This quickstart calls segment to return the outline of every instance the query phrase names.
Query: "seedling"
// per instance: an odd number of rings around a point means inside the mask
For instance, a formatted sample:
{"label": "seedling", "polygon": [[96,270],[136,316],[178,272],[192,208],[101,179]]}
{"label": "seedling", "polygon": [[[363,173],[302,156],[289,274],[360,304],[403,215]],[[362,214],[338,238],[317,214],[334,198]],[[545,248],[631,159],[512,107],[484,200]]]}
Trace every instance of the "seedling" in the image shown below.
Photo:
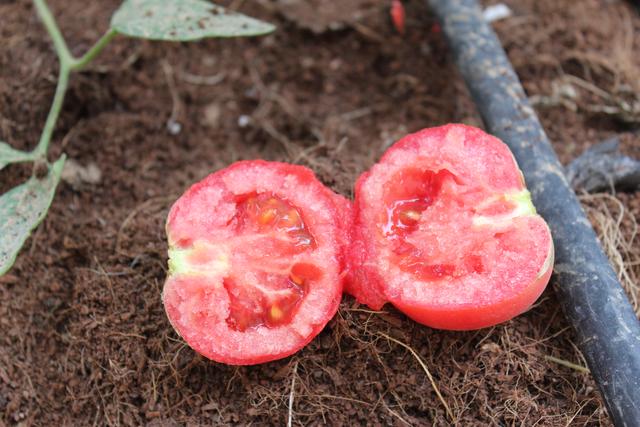
{"label": "seedling", "polygon": [[72,55],[45,0],[33,0],[36,9],[53,42],[60,64],[59,76],[53,102],[37,146],[31,151],[18,151],[0,140],[0,170],[10,163],[30,162],[34,163],[33,174],[26,182],[0,196],[0,275],[6,273],[13,264],[20,249],[32,231],[44,219],[50,206],[60,179],[65,160],[65,154],[52,163],[48,160],[48,151],[54,129],[58,119],[72,73],[81,71],[118,35],[164,41],[193,41],[205,38],[252,36],[262,35],[275,30],[272,25],[223,8],[203,0],[126,0],[112,17],[109,29],[84,55],[78,58]]}

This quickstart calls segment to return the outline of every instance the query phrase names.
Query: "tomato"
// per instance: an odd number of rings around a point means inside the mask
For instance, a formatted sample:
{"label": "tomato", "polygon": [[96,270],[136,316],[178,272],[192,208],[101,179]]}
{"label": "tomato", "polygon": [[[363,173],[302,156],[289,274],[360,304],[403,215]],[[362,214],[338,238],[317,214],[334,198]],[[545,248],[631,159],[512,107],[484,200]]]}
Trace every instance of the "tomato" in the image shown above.
{"label": "tomato", "polygon": [[405,10],[401,0],[392,0],[390,11],[390,15],[394,26],[396,30],[400,34],[405,34]]}
{"label": "tomato", "polygon": [[496,138],[472,127],[454,124],[425,130],[406,136],[391,147],[377,164],[359,178],[355,192],[355,220],[352,246],[349,251],[350,273],[346,289],[360,302],[378,310],[388,301],[419,323],[438,328],[457,330],[477,329],[505,321],[527,310],[541,294],[550,278],[553,262],[553,243],[548,226],[536,212],[517,164],[508,147]]}
{"label": "tomato", "polygon": [[297,351],[313,339],[336,313],[342,294],[345,262],[343,254],[348,243],[352,217],[350,202],[332,192],[320,183],[309,169],[299,166],[257,160],[239,162],[213,174],[191,187],[173,206],[169,214],[166,227],[169,244],[169,274],[164,286],[163,300],[170,323],[192,348],[203,355],[218,362],[237,365],[255,364],[285,357]]}

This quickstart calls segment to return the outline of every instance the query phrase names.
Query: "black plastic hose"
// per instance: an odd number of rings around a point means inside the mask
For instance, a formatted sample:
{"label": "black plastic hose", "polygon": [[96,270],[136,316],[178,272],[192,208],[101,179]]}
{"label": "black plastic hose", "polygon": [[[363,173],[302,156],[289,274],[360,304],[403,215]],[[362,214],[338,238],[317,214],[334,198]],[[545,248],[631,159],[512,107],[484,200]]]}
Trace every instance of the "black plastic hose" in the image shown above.
{"label": "black plastic hose", "polygon": [[426,0],[440,21],[458,66],[489,132],[503,140],[512,150],[524,174],[536,207],[549,224],[553,234],[556,251],[556,261],[552,283],[566,315],[576,331],[580,347],[603,395],[611,417],[617,426],[640,426],[640,324],[575,194],[569,186],[557,157],[496,35],[483,18],[476,0]]}

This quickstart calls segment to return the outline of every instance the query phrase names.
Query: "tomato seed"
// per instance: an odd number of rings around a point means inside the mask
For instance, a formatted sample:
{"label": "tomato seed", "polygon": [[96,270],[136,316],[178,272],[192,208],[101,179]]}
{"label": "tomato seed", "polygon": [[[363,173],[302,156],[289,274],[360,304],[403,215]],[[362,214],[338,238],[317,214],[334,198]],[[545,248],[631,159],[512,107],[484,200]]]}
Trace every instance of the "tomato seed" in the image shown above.
{"label": "tomato seed", "polygon": [[421,213],[416,210],[405,210],[407,211],[402,211],[399,213],[399,217],[400,221],[401,221],[407,225],[412,225],[416,224],[419,220],[421,216]]}
{"label": "tomato seed", "polygon": [[304,283],[304,279],[292,273],[291,273],[289,277],[292,282],[299,286],[302,286]]}
{"label": "tomato seed", "polygon": [[258,218],[258,222],[263,225],[269,224],[270,223],[276,218],[277,214],[277,210],[273,208],[268,208],[270,209],[263,210],[259,217]]}
{"label": "tomato seed", "polygon": [[276,322],[280,320],[283,316],[284,314],[282,310],[276,305],[273,305],[269,311],[269,320],[272,322]]}

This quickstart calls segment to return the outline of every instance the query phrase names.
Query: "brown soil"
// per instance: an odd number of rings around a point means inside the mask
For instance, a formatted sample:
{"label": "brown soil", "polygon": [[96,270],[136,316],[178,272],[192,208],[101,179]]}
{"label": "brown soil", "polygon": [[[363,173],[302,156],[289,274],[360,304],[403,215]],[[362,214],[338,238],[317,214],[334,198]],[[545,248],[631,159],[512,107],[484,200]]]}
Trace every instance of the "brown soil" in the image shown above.
{"label": "brown soil", "polygon": [[[451,122],[481,123],[447,52],[447,48],[422,1],[407,2],[408,26],[405,37],[395,34],[388,21],[387,2],[360,2],[367,11],[333,29],[309,30],[290,13],[278,13],[279,2],[242,2],[244,11],[279,24],[276,34],[258,39],[209,41],[190,44],[165,44],[117,39],[89,71],[75,76],[54,138],[52,160],[63,152],[83,167],[95,162],[101,173],[99,181],[62,184],[48,216],[25,248],[13,269],[0,282],[0,425],[155,425],[286,424],[290,415],[294,425],[416,424],[523,425],[611,424],[591,375],[556,361],[586,365],[552,290],[547,290],[532,310],[508,323],[480,331],[461,333],[436,331],[416,324],[389,307],[379,316],[345,297],[337,316],[307,348],[284,360],[253,367],[231,367],[213,363],[195,354],[172,330],[163,311],[160,294],[166,271],[166,247],[163,225],[170,204],[189,184],[238,159],[261,157],[309,165],[328,186],[350,196],[353,182],[396,138],[419,128]],[[639,50],[640,16],[628,2],[607,0],[559,1],[511,1],[515,16],[494,24],[530,96],[548,97],[537,106],[541,119],[564,163],[608,136],[620,135],[626,152],[640,157],[640,137],[628,111],[602,113],[592,106],[620,106],[619,100],[638,94]],[[0,138],[18,147],[32,147],[37,140],[54,91],[57,63],[49,41],[28,0],[0,0]],[[638,299],[638,242],[633,240],[634,224],[640,213],[640,193],[611,196],[585,196],[584,200],[622,277]],[[119,1],[50,1],[74,53],[82,53],[104,30]],[[15,165],[1,172],[0,190],[5,190],[30,172]],[[568,99],[559,88],[568,81],[578,94]],[[175,136],[167,130],[170,118],[182,126]],[[424,371],[417,358],[421,358],[433,379]]]}

